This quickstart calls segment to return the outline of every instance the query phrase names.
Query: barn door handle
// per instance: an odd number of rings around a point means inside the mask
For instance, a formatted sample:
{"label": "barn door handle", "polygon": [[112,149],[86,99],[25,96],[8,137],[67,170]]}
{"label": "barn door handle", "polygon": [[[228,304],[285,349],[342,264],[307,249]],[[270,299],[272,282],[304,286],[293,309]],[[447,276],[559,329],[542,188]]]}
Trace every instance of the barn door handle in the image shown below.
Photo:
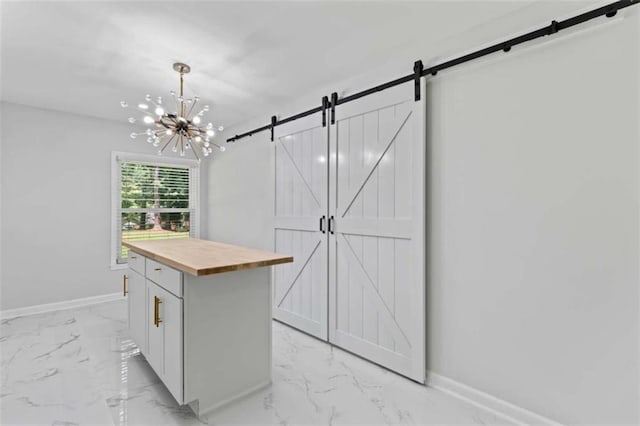
{"label": "barn door handle", "polygon": [[324,227],[324,223],[326,218],[326,216],[324,215],[320,218],[319,229],[324,235],[326,232],[326,231]]}
{"label": "barn door handle", "polygon": [[334,234],[334,225],[335,219],[333,215],[329,217],[329,230],[330,234]]}

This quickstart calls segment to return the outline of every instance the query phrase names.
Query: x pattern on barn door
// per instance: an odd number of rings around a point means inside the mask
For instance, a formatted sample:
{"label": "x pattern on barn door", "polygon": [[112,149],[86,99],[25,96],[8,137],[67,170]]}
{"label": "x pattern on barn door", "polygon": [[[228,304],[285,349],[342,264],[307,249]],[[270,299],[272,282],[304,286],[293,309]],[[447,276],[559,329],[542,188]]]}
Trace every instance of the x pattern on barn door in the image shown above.
{"label": "x pattern on barn door", "polygon": [[323,224],[326,228],[327,196],[327,129],[318,124],[320,120],[314,116],[277,129],[275,141],[275,224],[274,234],[275,250],[284,253],[292,253],[295,262],[274,270],[274,317],[322,339],[327,339],[327,249],[326,233],[321,232],[320,218],[325,215]]}
{"label": "x pattern on barn door", "polygon": [[419,381],[424,381],[424,350],[425,338],[424,315],[424,146],[422,128],[424,121],[422,105],[404,94],[401,88],[383,96],[365,98],[359,105],[355,103],[341,108],[330,138],[331,152],[337,152],[330,178],[336,189],[330,193],[330,213],[335,216],[335,231],[330,240],[330,341],[338,345]]}
{"label": "x pattern on barn door", "polygon": [[425,155],[423,103],[413,101],[413,91],[404,87],[397,87],[336,108],[336,124],[322,129],[319,114],[278,127],[275,140],[275,250],[294,255],[294,264],[274,269],[274,317],[293,326],[421,382],[424,378],[425,325],[424,274],[424,172]]}

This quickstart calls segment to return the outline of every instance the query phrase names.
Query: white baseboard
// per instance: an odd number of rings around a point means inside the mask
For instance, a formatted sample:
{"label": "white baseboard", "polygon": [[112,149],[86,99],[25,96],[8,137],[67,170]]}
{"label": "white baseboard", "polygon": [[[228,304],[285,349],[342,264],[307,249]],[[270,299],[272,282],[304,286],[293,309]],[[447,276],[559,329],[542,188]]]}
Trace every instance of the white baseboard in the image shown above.
{"label": "white baseboard", "polygon": [[[272,383],[270,379],[269,381],[262,382],[250,388],[232,396],[223,400],[210,405],[202,409],[200,408],[198,402],[198,410],[193,410],[199,417],[204,415],[209,414],[217,409],[229,404],[239,399],[243,398],[268,386]],[[195,408],[190,405],[192,410]]]}
{"label": "white baseboard", "polygon": [[486,393],[448,378],[429,371],[427,374],[427,385],[492,413],[508,422],[518,425],[532,425],[559,426],[562,424],[555,421],[498,398]]}
{"label": "white baseboard", "polygon": [[37,305],[14,309],[0,311],[0,318],[6,319],[49,312],[69,309],[107,302],[124,299],[122,292],[115,293],[65,301],[47,304]]}

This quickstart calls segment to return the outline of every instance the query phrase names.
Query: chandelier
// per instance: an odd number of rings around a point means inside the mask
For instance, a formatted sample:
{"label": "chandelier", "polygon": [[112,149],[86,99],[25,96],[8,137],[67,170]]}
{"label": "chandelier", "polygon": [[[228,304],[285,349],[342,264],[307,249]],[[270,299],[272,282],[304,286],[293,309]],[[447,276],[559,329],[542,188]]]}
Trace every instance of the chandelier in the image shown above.
{"label": "chandelier", "polygon": [[[140,121],[149,127],[143,132],[129,134],[132,139],[142,136],[147,137],[146,141],[155,147],[159,147],[158,155],[162,155],[164,151],[168,148],[184,157],[187,151],[191,151],[197,160],[200,161],[199,153],[206,157],[213,152],[212,144],[222,151],[226,148],[211,141],[216,133],[212,123],[201,125],[203,115],[209,111],[209,105],[204,105],[200,111],[196,112],[195,106],[199,101],[199,96],[185,99],[183,91],[184,74],[190,73],[190,66],[183,63],[174,63],[172,68],[180,74],[180,88],[178,97],[174,91],[169,92],[176,106],[176,112],[168,112],[164,106],[162,96],[155,99],[148,93],[145,98],[146,103],[137,104],[137,109],[144,114],[141,121],[132,116],[127,120],[133,124]],[[129,104],[125,101],[121,101],[121,106],[126,109]],[[218,130],[223,131],[223,127],[219,125]]]}

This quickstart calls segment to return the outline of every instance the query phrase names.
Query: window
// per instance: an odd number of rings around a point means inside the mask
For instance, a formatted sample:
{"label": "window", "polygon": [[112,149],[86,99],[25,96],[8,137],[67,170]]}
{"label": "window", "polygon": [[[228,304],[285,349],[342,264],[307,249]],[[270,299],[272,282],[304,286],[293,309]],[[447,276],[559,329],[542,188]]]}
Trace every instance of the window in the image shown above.
{"label": "window", "polygon": [[125,241],[198,237],[198,183],[199,169],[197,161],[162,158],[160,162],[158,157],[114,152],[112,162],[112,266],[127,263],[128,249],[121,244]]}

